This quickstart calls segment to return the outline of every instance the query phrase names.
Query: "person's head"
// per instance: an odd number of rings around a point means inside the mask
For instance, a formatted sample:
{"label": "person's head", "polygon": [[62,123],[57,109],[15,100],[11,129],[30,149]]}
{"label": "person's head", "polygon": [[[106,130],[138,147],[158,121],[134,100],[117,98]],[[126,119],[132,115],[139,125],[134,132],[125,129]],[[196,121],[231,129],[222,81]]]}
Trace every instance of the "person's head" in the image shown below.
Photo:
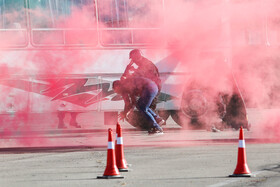
{"label": "person's head", "polygon": [[113,82],[113,89],[115,93],[121,94],[122,92],[122,84],[120,80],[117,80]]}
{"label": "person's head", "polygon": [[142,58],[141,51],[138,49],[132,49],[134,50],[130,51],[129,55],[129,59],[130,59],[134,62],[136,63],[140,61]]}

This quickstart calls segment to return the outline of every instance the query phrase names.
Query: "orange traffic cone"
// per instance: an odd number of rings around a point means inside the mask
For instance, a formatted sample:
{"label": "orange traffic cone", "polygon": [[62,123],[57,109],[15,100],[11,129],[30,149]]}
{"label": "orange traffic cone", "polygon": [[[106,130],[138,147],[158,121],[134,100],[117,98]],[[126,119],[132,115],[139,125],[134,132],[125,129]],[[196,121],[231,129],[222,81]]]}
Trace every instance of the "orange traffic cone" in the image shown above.
{"label": "orange traffic cone", "polygon": [[237,164],[236,168],[234,172],[230,177],[251,177],[251,173],[248,167],[246,159],[245,144],[245,142],[243,133],[243,129],[244,128],[240,127],[239,142],[238,153],[238,157]]}
{"label": "orange traffic cone", "polygon": [[120,172],[127,172],[128,170],[127,163],[124,156],[123,146],[122,129],[119,123],[117,123],[116,128],[117,135],[116,138],[116,147],[115,151],[116,155],[116,164]]}
{"label": "orange traffic cone", "polygon": [[99,176],[96,178],[101,179],[107,179],[120,178],[124,178],[122,175],[121,177],[118,169],[116,165],[116,162],[114,148],[114,144],[112,136],[112,130],[110,127],[108,130],[108,141],[107,158],[107,165],[105,170],[103,176]]}

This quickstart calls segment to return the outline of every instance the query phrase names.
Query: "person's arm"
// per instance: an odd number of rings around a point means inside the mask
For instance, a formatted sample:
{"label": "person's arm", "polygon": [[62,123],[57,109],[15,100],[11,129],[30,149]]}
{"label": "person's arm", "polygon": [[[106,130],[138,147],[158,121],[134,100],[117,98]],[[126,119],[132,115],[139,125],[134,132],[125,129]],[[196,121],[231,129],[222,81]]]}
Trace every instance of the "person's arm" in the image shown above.
{"label": "person's arm", "polygon": [[127,94],[126,93],[123,97],[125,103],[124,112],[126,115],[127,113],[133,106],[133,104],[132,104],[130,96]]}
{"label": "person's arm", "polygon": [[[136,98],[136,96],[134,95],[132,96],[131,97],[131,108],[134,108],[136,105],[136,101],[137,103]],[[131,109],[130,108],[130,110],[131,110]]]}
{"label": "person's arm", "polygon": [[127,94],[123,94],[122,96],[125,104],[124,109],[119,115],[119,119],[122,120],[124,120],[126,117],[128,113],[132,108],[133,110],[134,105],[131,101],[131,99],[129,95]]}
{"label": "person's arm", "polygon": [[128,78],[126,77],[129,76],[129,69],[130,71],[133,63],[132,60],[126,67],[126,68],[120,79],[121,80]]}

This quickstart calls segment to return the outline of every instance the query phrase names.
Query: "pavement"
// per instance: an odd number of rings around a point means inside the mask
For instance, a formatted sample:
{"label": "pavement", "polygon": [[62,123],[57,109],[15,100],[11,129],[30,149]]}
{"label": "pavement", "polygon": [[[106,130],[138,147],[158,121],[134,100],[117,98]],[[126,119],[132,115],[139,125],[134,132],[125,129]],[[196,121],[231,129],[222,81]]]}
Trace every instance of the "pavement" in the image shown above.
{"label": "pavement", "polygon": [[118,187],[128,186],[135,187],[140,187],[144,186],[148,187],[161,186],[165,187],[206,186],[212,187],[227,186],[279,186],[280,176],[280,144],[246,144],[247,163],[249,168],[252,173],[252,177],[248,178],[230,178],[229,175],[233,174],[237,161],[237,143],[220,143],[218,144],[209,142],[208,144],[176,147],[125,147],[124,152],[125,158],[130,166],[130,171],[120,173],[125,179],[97,179],[98,176],[103,176],[106,167],[107,159],[107,151],[97,148],[46,149],[40,150],[16,150],[1,152],[0,163],[0,186],[6,187],[29,186],[60,186],[87,186]]}
{"label": "pavement", "polygon": [[112,128],[115,134],[115,125],[104,127],[95,115],[95,123],[80,120],[83,125],[83,129],[76,129],[71,127],[61,130],[56,129],[56,125],[51,126],[43,117],[40,125],[32,126],[32,130],[23,130],[19,126],[17,130],[1,134],[0,145],[0,186],[103,186],[107,187],[116,186],[205,186],[217,187],[222,186],[279,186],[280,176],[280,138],[268,136],[270,130],[261,132],[253,125],[262,121],[266,113],[275,113],[275,111],[267,110],[251,110],[249,118],[252,123],[251,131],[244,130],[248,165],[253,177],[249,178],[229,178],[228,175],[232,174],[236,166],[239,131],[228,129],[218,132],[214,132],[203,130],[189,130],[183,129],[170,120],[164,128],[165,132],[163,135],[150,135],[145,131],[140,131],[125,123],[121,123],[123,130],[124,153],[127,161],[131,166],[129,172],[121,173],[124,179],[102,180],[96,178],[103,175],[107,162],[108,128]]}

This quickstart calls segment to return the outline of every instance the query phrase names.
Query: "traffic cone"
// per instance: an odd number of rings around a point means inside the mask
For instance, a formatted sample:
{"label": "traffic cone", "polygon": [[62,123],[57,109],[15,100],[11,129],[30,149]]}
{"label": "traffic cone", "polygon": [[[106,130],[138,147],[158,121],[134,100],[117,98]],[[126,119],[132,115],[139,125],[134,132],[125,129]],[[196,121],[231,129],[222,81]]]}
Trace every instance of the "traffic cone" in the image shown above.
{"label": "traffic cone", "polygon": [[122,175],[121,177],[118,169],[116,165],[115,153],[114,148],[114,144],[112,136],[112,130],[110,127],[108,130],[108,141],[107,158],[107,165],[105,170],[103,176],[99,176],[96,178],[101,179],[109,179],[120,178],[124,178]]}
{"label": "traffic cone", "polygon": [[237,164],[236,168],[234,172],[230,177],[251,177],[251,173],[248,167],[246,159],[245,142],[243,133],[243,129],[244,128],[240,127],[239,142],[238,153],[238,157]]}
{"label": "traffic cone", "polygon": [[126,161],[124,155],[123,146],[122,129],[119,123],[117,123],[116,128],[116,134],[117,132],[116,141],[116,147],[115,151],[116,155],[116,164],[120,172],[128,172],[127,162]]}

